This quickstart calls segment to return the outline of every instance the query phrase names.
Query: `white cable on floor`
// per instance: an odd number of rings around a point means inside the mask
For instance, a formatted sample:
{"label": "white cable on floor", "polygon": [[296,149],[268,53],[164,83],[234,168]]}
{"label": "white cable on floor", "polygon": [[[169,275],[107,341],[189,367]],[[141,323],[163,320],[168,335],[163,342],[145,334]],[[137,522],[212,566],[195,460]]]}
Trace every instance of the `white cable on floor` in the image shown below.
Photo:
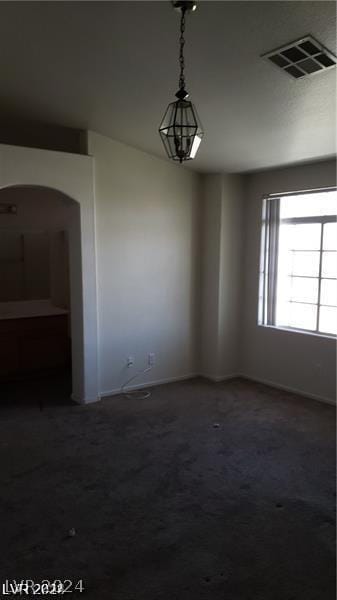
{"label": "white cable on floor", "polygon": [[131,391],[129,392],[125,391],[125,387],[132,381],[137,377],[142,375],[146,373],[152,369],[152,365],[143,370],[138,372],[126,381],[121,387],[121,394],[125,395],[127,398],[143,400],[148,398],[152,395],[150,390],[137,390]]}

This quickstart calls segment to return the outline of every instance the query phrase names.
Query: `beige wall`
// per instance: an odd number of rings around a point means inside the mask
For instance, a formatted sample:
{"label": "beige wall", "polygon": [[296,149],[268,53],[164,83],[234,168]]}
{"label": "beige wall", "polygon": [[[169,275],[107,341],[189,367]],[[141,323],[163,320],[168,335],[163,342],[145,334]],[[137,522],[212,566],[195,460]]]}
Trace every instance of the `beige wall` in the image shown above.
{"label": "beige wall", "polygon": [[[238,373],[332,401],[335,397],[336,341],[323,337],[257,327],[258,279],[262,196],[267,193],[316,188],[335,184],[334,161],[259,173],[250,176],[214,175],[206,176],[202,187],[200,176],[188,170],[93,133],[89,133],[89,150],[94,158],[0,145],[0,187],[19,185],[39,185],[58,190],[80,203],[81,230],[71,237],[71,259],[72,303],[80,307],[73,322],[73,362],[75,366],[75,396],[80,401],[93,401],[100,394],[119,390],[122,383],[139,369],[147,367],[147,354],[153,351],[156,356],[156,367],[138,383],[170,380],[202,373],[214,379],[220,379]],[[99,320],[99,361],[96,352],[96,316]],[[126,357],[132,355],[135,359],[134,368],[126,369]],[[95,216],[92,180],[92,164],[95,170]],[[97,363],[100,371],[100,380],[97,386]],[[96,266],[99,275],[96,288]],[[203,186],[203,199],[199,197]]]}
{"label": "beige wall", "polygon": [[[156,363],[152,371],[134,383],[160,381],[188,376],[198,372],[199,250],[199,176],[184,168],[149,155],[89,131],[89,153],[94,156],[95,170],[96,233],[97,245],[99,342],[100,393],[118,390],[124,381],[137,371],[147,366],[148,353],[156,353]],[[127,356],[135,357],[134,367],[126,369]]]}
{"label": "beige wall", "polygon": [[311,189],[336,185],[335,166],[334,160],[307,165],[263,172],[251,175],[247,178],[247,189],[244,206],[244,233],[245,245],[244,286],[243,290],[244,304],[242,315],[241,359],[240,371],[246,376],[294,389],[306,394],[316,396],[331,401],[336,400],[336,343],[334,339],[303,333],[292,332],[257,326],[258,302],[258,280],[261,222],[262,198],[265,194]]}
{"label": "beige wall", "polygon": [[[102,394],[117,390],[128,377],[147,366],[148,352],[156,353],[156,364],[152,372],[134,383],[164,381],[200,373],[217,381],[238,373],[332,401],[335,395],[335,341],[326,338],[257,327],[257,309],[260,238],[261,198],[265,193],[315,188],[334,184],[334,163],[330,162],[265,172],[252,175],[209,175],[200,177],[187,170],[96,134],[89,133],[89,150],[95,159],[95,180],[98,278],[100,390]],[[134,368],[126,369],[127,356],[135,357]]]}
{"label": "beige wall", "polygon": [[243,250],[242,252],[243,237],[242,233],[243,223],[244,178],[239,175],[228,175],[223,178],[223,187],[221,233],[220,274],[220,309],[219,364],[220,377],[225,377],[229,375],[238,373],[240,354],[240,332],[241,326],[240,319],[243,300],[242,287],[243,282],[242,271]]}
{"label": "beige wall", "polygon": [[219,313],[220,291],[220,262],[221,234],[222,192],[222,175],[217,175],[203,176],[202,219],[202,253],[201,264],[202,268],[201,279],[201,354],[200,370],[203,375],[210,378],[215,379],[219,376],[219,363],[218,359],[219,349]]}
{"label": "beige wall", "polygon": [[202,248],[202,283],[201,296],[202,302],[201,373],[214,380],[220,380],[237,374],[239,367],[240,310],[242,299],[242,213],[244,186],[244,177],[237,175],[206,175],[203,181],[203,196],[202,221],[203,225]]}

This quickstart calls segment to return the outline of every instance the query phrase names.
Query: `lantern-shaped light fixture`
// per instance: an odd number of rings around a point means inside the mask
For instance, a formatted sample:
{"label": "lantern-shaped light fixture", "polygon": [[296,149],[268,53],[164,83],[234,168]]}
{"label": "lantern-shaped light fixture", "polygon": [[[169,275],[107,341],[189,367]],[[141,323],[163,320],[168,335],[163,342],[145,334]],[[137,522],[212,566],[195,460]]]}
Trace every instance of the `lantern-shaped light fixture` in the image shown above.
{"label": "lantern-shaped light fixture", "polygon": [[168,156],[173,160],[181,162],[188,160],[192,160],[196,156],[203,134],[202,127],[196,109],[192,102],[188,100],[188,93],[185,88],[185,78],[184,73],[185,65],[183,52],[185,41],[184,37],[186,12],[195,10],[196,6],[196,2],[178,0],[172,2],[173,6],[181,12],[180,35],[180,53],[179,58],[180,66],[179,89],[176,94],[177,100],[169,104],[159,128],[159,132]]}

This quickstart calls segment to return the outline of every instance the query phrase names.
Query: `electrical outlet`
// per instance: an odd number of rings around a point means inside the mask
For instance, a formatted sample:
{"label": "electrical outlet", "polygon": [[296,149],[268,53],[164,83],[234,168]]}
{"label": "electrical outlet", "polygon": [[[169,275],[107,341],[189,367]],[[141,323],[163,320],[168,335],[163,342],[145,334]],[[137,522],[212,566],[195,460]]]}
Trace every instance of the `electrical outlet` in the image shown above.
{"label": "electrical outlet", "polygon": [[149,353],[148,356],[148,365],[150,366],[154,366],[155,364],[155,353]]}
{"label": "electrical outlet", "polygon": [[127,367],[129,368],[133,366],[134,364],[134,358],[133,356],[129,356],[128,358],[127,356]]}

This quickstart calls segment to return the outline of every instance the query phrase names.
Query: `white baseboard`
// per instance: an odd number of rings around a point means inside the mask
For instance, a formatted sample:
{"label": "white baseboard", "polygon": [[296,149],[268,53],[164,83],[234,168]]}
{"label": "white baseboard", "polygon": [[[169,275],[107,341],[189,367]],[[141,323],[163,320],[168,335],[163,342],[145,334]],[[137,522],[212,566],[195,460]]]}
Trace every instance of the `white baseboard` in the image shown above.
{"label": "white baseboard", "polygon": [[[157,380],[153,380],[148,382],[127,386],[126,391],[136,390],[155,386],[160,385],[182,381],[194,378],[200,375],[197,373],[193,373],[180,376],[162,379]],[[121,394],[121,388],[120,387],[109,390],[100,393],[100,398]]]}
{"label": "white baseboard", "polygon": [[229,380],[234,379],[242,376],[238,373],[234,373],[226,375],[220,376],[216,376],[212,377],[208,375],[201,373],[198,375],[205,378],[208,380],[216,383]]}
{"label": "white baseboard", "polygon": [[[202,373],[191,373],[185,375],[155,380],[130,386],[127,387],[127,390],[136,390],[171,383],[182,381],[194,378],[199,376],[215,383],[219,383],[223,381],[231,380],[239,377],[249,381],[253,381],[259,383],[305,397],[334,406],[336,406],[336,401],[326,397],[311,393],[275,382],[271,380],[259,378],[241,373],[236,373],[220,376],[211,377]],[[95,402],[102,398],[121,394],[121,388],[120,387],[104,391],[100,393],[99,398],[95,399],[86,399],[85,401],[76,398],[72,396],[72,399],[79,404],[85,404]]]}
{"label": "white baseboard", "polygon": [[274,381],[258,378],[241,373],[237,375],[237,376],[242,378],[248,380],[267,385],[271,387],[289,392],[321,402],[335,406],[337,402],[329,398],[310,393],[302,390],[274,382]]}
{"label": "white baseboard", "polygon": [[76,403],[80,405],[91,404],[89,403],[94,403],[100,400],[100,397],[90,398],[80,398],[77,396],[73,394],[70,395],[70,396],[72,400]]}

